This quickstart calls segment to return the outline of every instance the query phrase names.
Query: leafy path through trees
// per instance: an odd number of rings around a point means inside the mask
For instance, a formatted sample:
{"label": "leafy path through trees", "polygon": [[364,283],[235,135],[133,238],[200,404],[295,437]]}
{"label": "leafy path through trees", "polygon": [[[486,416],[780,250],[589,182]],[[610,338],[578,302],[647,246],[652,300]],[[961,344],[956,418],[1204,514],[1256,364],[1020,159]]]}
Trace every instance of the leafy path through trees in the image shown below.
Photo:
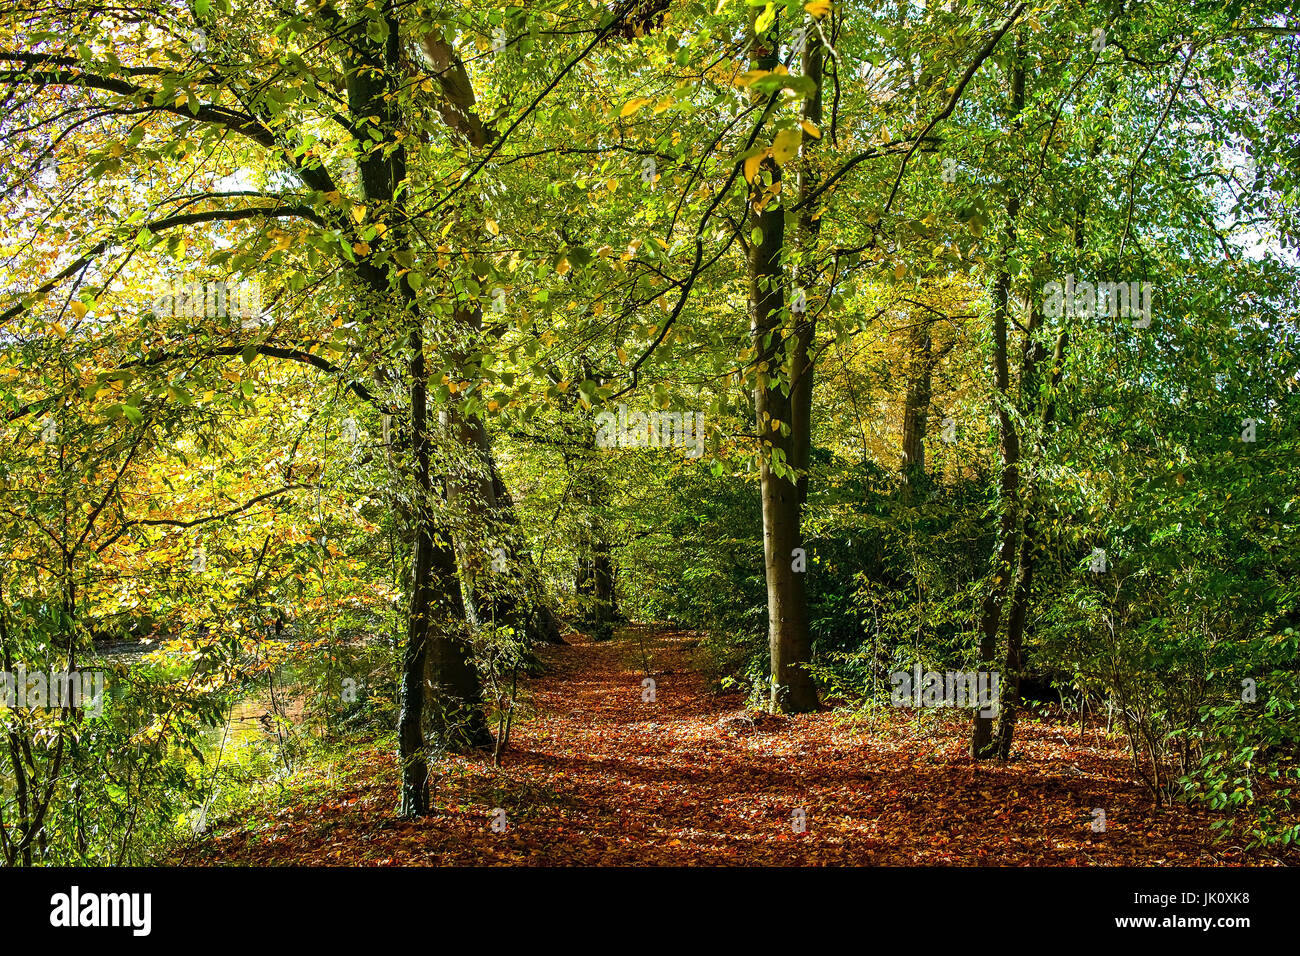
{"label": "leafy path through trees", "polygon": [[[753,714],[741,719],[742,696],[710,693],[693,666],[696,635],[628,629],[612,642],[592,643],[575,634],[569,646],[542,649],[548,673],[527,682],[530,716],[516,722],[501,769],[484,756],[453,757],[434,762],[434,814],[416,821],[395,820],[397,761],[379,744],[361,746],[331,778],[304,792],[302,802],[265,818],[220,825],[184,853],[185,863],[394,865],[429,864],[532,864],[1201,865],[1272,862],[1245,854],[1232,841],[1212,842],[1214,815],[1182,806],[1160,811],[1126,773],[1127,754],[1116,745],[1099,747],[1100,734],[1089,728],[1084,746],[1077,728],[1026,720],[1011,763],[975,763],[966,754],[966,715],[891,713],[875,728],[828,713],[789,718]],[[643,646],[656,684],[654,702],[643,702]],[[1092,833],[1093,808],[1105,809],[1106,832]],[[506,810],[506,831],[492,831],[494,808]],[[807,831],[794,833],[793,814],[803,809]]]}

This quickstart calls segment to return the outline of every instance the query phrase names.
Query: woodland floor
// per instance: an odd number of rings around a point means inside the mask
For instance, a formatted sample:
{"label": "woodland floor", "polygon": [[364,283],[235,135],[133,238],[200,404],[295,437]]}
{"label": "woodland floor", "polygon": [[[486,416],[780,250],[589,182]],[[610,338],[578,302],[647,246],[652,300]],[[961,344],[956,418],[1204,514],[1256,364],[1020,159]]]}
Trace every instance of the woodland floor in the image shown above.
{"label": "woodland floor", "polygon": [[[527,681],[528,718],[516,723],[500,769],[485,755],[447,758],[433,766],[434,814],[414,822],[395,820],[396,760],[381,744],[362,744],[310,798],[259,817],[217,823],[177,859],[188,864],[407,865],[435,864],[650,865],[1227,865],[1281,863],[1269,855],[1247,854],[1231,839],[1214,842],[1214,814],[1181,806],[1160,810],[1131,778],[1128,757],[1118,741],[1103,743],[1100,731],[1026,719],[1019,727],[1015,759],[1005,764],[973,762],[965,753],[968,723],[955,714],[919,721],[903,712],[876,726],[831,713],[722,722],[744,710],[742,695],[712,693],[693,667],[697,635],[628,629],[612,642],[594,643],[574,634],[569,646],[542,649],[547,673]],[[642,641],[648,650],[657,700],[642,702]],[[492,811],[499,806],[508,814],[505,833],[492,832]],[[1092,808],[1105,809],[1105,833],[1091,833]],[[792,812],[806,813],[806,833],[792,833]]]}

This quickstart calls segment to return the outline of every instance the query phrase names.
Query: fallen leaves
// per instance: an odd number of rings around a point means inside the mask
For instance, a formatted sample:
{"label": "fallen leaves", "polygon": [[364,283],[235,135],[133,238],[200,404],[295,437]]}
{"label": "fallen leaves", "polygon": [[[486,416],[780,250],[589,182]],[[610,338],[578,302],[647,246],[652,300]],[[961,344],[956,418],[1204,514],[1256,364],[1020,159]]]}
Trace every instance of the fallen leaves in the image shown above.
{"label": "fallen leaves", "polygon": [[[433,814],[414,822],[394,819],[397,785],[395,758],[381,744],[365,744],[351,755],[319,805],[298,807],[221,832],[219,825],[197,844],[198,862],[230,864],[368,865],[474,864],[483,865],[1214,865],[1272,862],[1212,841],[1213,814],[1185,807],[1158,810],[1126,773],[1125,754],[1077,728],[1022,720],[1016,759],[1006,764],[974,762],[966,753],[966,722],[957,714],[920,723],[904,710],[873,727],[832,713],[785,717],[739,709],[739,696],[711,694],[692,669],[690,635],[641,632],[652,652],[657,691],[654,703],[642,701],[640,659],[630,642],[581,643],[543,650],[549,672],[530,682],[529,703],[537,715],[516,725],[501,769],[482,756],[449,757],[433,766]],[[1091,810],[1106,811],[1106,832],[1091,833]],[[506,810],[506,831],[492,832],[492,810]],[[792,825],[794,811],[803,810],[804,831]]]}

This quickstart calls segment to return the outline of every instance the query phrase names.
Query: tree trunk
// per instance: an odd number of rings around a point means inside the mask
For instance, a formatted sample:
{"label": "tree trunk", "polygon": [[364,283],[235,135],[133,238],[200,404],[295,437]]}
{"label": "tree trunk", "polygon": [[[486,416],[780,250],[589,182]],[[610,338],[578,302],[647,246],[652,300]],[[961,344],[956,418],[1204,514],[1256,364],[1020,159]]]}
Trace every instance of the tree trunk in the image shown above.
{"label": "tree trunk", "polygon": [[402,770],[401,816],[423,815],[429,809],[425,744],[430,735],[443,747],[452,750],[489,745],[491,740],[482,706],[480,680],[472,660],[469,645],[458,632],[463,625],[464,611],[457,585],[454,551],[440,540],[432,510],[435,498],[430,469],[430,440],[427,404],[427,375],[422,334],[417,325],[412,331],[410,368],[411,386],[410,436],[415,462],[416,499],[414,517],[415,533],[407,643],[404,655],[399,718],[399,752]]}
{"label": "tree trunk", "polygon": [[[1000,405],[998,413],[1000,473],[999,496],[1001,513],[993,569],[993,579],[982,603],[978,652],[979,670],[993,671],[1003,610],[1018,545],[1017,528],[1019,513],[1019,440],[1009,411],[1006,314],[1009,276],[1003,273],[998,276],[995,292],[993,341],[995,376]],[[993,756],[991,745],[993,718],[976,710],[973,719],[971,754],[978,759]]]}
{"label": "tree trunk", "polygon": [[[1018,550],[1018,527],[1020,512],[1020,442],[1010,410],[1008,336],[1010,275],[1003,267],[995,279],[993,311],[993,367],[998,406],[999,456],[1000,460],[999,503],[1001,513],[990,588],[982,601],[978,650],[978,666],[981,671],[993,671],[1004,607]],[[971,741],[971,755],[979,760],[993,756],[993,717],[982,715],[978,709],[974,712]],[[1005,254],[1009,256],[1015,248],[1020,200],[1012,185],[1008,183],[1007,222],[1004,239]],[[1012,72],[1012,116],[1017,119],[1023,107],[1025,75],[1023,67],[1017,65]]]}
{"label": "tree trunk", "polygon": [[[819,700],[808,666],[812,656],[805,588],[806,560],[802,553],[800,463],[806,464],[808,455],[806,423],[795,420],[807,414],[811,399],[806,344],[798,335],[784,338],[785,278],[781,257],[784,250],[785,212],[775,187],[781,182],[781,167],[770,158],[764,160],[750,185],[747,232],[760,238],[750,244],[748,258],[751,341],[757,357],[754,399],[756,426],[761,439],[760,481],[771,666],[770,708],[774,711],[803,712],[817,708]],[[778,37],[776,23],[762,38],[753,34],[755,12],[751,14],[752,68],[770,72],[777,64]],[[789,382],[788,393],[782,390],[783,379]]]}
{"label": "tree trunk", "polygon": [[[1024,516],[1017,556],[1016,575],[1006,627],[1007,633],[1001,696],[996,738],[987,746],[993,755],[1005,760],[1010,757],[1015,725],[1021,703],[1020,688],[1025,669],[1023,646],[1029,600],[1038,548],[1038,524],[1033,505],[1034,489],[1032,479],[1024,490],[1021,509]],[[1058,332],[1054,346],[1047,396],[1039,394],[1039,368],[1046,352],[1033,337],[1041,314],[1035,307],[1029,316],[1029,332],[1024,345],[1021,379],[1022,405],[1031,413],[1041,401],[1041,421],[1044,432],[1054,422],[1056,410],[1055,395],[1060,383],[1069,336],[1064,328]],[[1078,203],[1075,236],[1075,249],[1082,249],[1088,198],[1086,191]],[[1112,83],[1108,86],[1107,105],[1103,115],[1109,118],[1116,85]],[[1104,141],[1099,135],[1093,142],[1092,157],[1096,157]],[[1023,103],[1023,73],[1020,99]]]}
{"label": "tree trunk", "polygon": [[[466,589],[465,604],[473,627],[491,620],[513,627],[531,641],[564,644],[557,618],[545,600],[533,558],[507,534],[491,544],[505,551],[507,572],[523,591],[505,586],[481,589],[484,553],[471,534],[461,534],[456,548]],[[454,408],[444,413],[444,424],[457,439],[470,461],[471,472],[449,486],[449,495],[461,506],[462,516],[473,527],[480,527],[491,536],[520,529],[513,502],[505,491],[496,468],[488,431],[481,419],[468,420]],[[460,56],[437,30],[429,30],[421,37],[420,46],[434,68],[434,76],[441,90],[438,107],[448,129],[465,140],[471,148],[482,148],[495,140],[498,132],[478,115],[474,89]],[[477,336],[483,328],[482,307],[456,310],[455,321],[466,334]]]}
{"label": "tree trunk", "polygon": [[934,364],[930,323],[926,321],[912,327],[910,338],[908,380],[904,409],[901,472],[905,483],[905,497],[911,497],[925,473],[925,442],[932,391],[932,379]]}
{"label": "tree trunk", "polygon": [[[396,291],[406,316],[409,335],[408,377],[410,406],[405,439],[413,459],[401,469],[413,486],[414,505],[410,517],[414,539],[406,643],[403,655],[399,708],[399,758],[402,782],[398,813],[409,817],[426,813],[429,805],[426,740],[433,735],[441,746],[458,749],[490,743],[481,697],[481,686],[468,643],[461,632],[463,608],[456,580],[454,554],[440,539],[434,510],[436,495],[430,468],[431,438],[428,417],[427,373],[422,319],[417,296],[406,277],[396,275],[396,264],[383,268],[366,263],[359,271],[377,302]],[[398,137],[397,86],[403,73],[399,24],[393,2],[387,1],[384,11],[388,34],[383,41],[371,39],[364,22],[357,21],[352,28],[347,83],[348,108],[358,129],[373,131],[387,147],[365,153],[359,161],[362,193],[368,206],[388,227],[384,234],[390,247],[403,248],[408,234],[399,190],[406,177],[406,155]]]}
{"label": "tree trunk", "polygon": [[[1033,504],[1034,489],[1032,480],[1027,483],[1023,504],[1024,516],[1015,581],[1007,623],[1007,637],[997,729],[993,747],[995,755],[1000,759],[1009,759],[1021,702],[1020,689],[1025,670],[1023,644],[1029,599],[1038,551],[1038,524]],[[1068,333],[1061,331],[1056,338],[1047,395],[1043,400],[1041,420],[1045,430],[1055,419],[1055,395],[1063,370],[1064,355],[1068,344]],[[1042,357],[1040,348],[1032,339],[1027,342],[1022,380],[1029,384],[1031,394],[1037,395],[1038,368]],[[1035,324],[1031,318],[1031,332]]]}
{"label": "tree trunk", "polygon": [[[602,513],[607,504],[608,488],[603,477],[597,473],[584,476],[586,488],[580,494],[585,516],[578,544],[579,553],[575,573],[575,590],[582,612],[582,624],[596,640],[606,640],[612,637],[617,614],[614,584],[614,568],[610,545],[603,526]],[[594,438],[588,430],[584,440],[594,449]]]}

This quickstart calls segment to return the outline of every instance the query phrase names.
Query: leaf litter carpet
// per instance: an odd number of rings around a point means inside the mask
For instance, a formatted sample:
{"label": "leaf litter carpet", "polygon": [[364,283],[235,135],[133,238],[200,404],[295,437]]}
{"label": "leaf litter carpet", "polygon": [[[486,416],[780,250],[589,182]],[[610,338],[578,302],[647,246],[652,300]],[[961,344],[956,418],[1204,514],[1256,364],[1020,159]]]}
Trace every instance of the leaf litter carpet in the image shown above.
{"label": "leaf litter carpet", "polygon": [[[184,848],[177,862],[226,865],[1218,865],[1278,863],[1271,855],[1247,854],[1231,839],[1214,842],[1213,813],[1181,806],[1159,810],[1132,777],[1128,756],[1119,741],[1104,742],[1100,728],[1022,720],[1012,762],[976,763],[966,754],[967,713],[888,711],[873,722],[830,712],[784,718],[745,710],[742,695],[712,693],[694,668],[697,634],[628,627],[613,641],[597,643],[573,634],[568,646],[542,648],[546,674],[520,682],[521,704],[500,769],[483,753],[442,758],[431,765],[433,813],[416,821],[396,820],[397,763],[386,746],[365,742],[297,803],[222,822]],[[1105,810],[1105,832],[1094,832],[1095,809]],[[643,685],[647,660],[654,685],[653,702]]]}

